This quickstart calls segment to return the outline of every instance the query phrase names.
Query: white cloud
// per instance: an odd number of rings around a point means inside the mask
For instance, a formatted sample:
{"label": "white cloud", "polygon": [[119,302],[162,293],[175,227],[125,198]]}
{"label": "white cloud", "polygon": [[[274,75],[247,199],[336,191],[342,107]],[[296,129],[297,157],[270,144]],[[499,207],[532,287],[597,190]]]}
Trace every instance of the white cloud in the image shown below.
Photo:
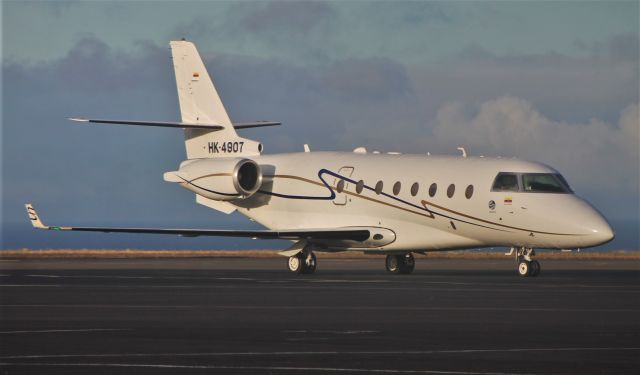
{"label": "white cloud", "polygon": [[483,102],[475,111],[470,111],[462,102],[453,102],[445,105],[437,113],[433,131],[433,138],[428,141],[431,145],[445,146],[466,145],[476,154],[482,153],[492,155],[516,156],[520,158],[540,161],[551,165],[567,175],[572,183],[590,191],[605,190],[629,193],[638,192],[639,144],[639,108],[637,103],[631,104],[622,111],[617,124],[609,124],[597,119],[593,119],[585,123],[572,123],[553,121],[538,111],[526,100],[514,97],[506,96]]}

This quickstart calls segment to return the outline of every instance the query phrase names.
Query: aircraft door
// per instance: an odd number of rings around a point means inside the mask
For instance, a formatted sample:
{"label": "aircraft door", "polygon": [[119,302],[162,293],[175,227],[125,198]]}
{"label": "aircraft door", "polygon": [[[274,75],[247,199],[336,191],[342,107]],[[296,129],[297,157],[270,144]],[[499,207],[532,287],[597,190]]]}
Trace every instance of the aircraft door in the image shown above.
{"label": "aircraft door", "polygon": [[[339,178],[335,178],[332,186],[333,186],[336,196],[333,201],[334,205],[346,205],[348,200],[348,196],[343,192],[348,190],[350,184],[346,180]],[[349,178],[353,175],[354,167],[345,166],[338,170],[337,174],[343,177]]]}

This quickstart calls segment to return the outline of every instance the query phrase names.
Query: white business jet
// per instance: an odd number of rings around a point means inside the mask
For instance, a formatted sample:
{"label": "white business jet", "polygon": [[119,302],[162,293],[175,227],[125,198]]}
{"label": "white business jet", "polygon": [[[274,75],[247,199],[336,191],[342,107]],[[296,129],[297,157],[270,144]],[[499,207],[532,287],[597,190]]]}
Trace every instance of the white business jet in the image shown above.
{"label": "white business jet", "polygon": [[181,122],[128,121],[96,119],[70,119],[79,122],[182,128],[185,134],[186,158],[175,171],[165,172],[164,179],[195,193],[196,202],[227,214],[237,211],[269,229],[246,231],[218,230],[47,226],[43,224],[32,205],[25,205],[35,228],[48,230],[170,234],[186,236],[225,236],[292,240],[294,245],[280,253],[288,258],[288,269],[293,272],[306,274],[315,272],[317,263],[314,252],[358,251],[386,255],[386,269],[393,273],[407,274],[412,272],[415,264],[413,253],[503,246],[510,247],[516,259],[518,273],[523,277],[539,275],[540,263],[533,259],[535,248],[564,249],[593,247],[610,241],[615,235],[606,219],[593,207],[574,193],[559,172],[543,164],[513,159],[478,157],[452,156],[385,154],[358,148],[351,152],[313,152],[305,145],[305,152],[264,155],[262,143],[238,136],[235,130],[280,124],[272,122],[232,123],[194,44],[184,40],[170,42],[181,113]]}

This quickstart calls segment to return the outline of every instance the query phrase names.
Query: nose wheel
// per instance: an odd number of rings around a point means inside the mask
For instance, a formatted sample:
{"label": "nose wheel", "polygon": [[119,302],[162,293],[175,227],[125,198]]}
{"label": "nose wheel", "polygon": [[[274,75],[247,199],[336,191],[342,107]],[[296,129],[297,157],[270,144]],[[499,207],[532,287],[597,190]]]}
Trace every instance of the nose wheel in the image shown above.
{"label": "nose wheel", "polygon": [[400,255],[393,254],[387,255],[385,264],[387,271],[391,273],[402,274],[408,274],[412,273],[415,267],[415,261],[414,257],[412,253],[408,253],[406,254],[398,254]]}
{"label": "nose wheel", "polygon": [[317,260],[315,255],[311,250],[305,254],[305,252],[301,252],[289,258],[287,264],[290,271],[294,273],[305,274],[311,274],[315,272],[317,264]]}
{"label": "nose wheel", "polygon": [[519,248],[516,254],[517,269],[518,273],[521,277],[537,277],[541,270],[540,262],[531,258],[535,255],[534,249],[530,248]]}

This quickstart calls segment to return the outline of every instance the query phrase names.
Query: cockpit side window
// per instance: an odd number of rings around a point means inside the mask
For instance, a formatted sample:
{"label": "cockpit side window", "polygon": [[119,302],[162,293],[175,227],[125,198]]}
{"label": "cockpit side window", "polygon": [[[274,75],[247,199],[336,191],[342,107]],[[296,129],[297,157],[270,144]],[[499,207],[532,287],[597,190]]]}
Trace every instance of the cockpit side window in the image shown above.
{"label": "cockpit side window", "polygon": [[525,192],[559,193],[571,193],[572,191],[562,176],[557,174],[534,173],[536,174],[522,174],[522,180]]}
{"label": "cockpit side window", "polygon": [[508,173],[502,172],[497,175],[493,185],[492,191],[519,191],[518,179],[517,174],[513,173]]}

